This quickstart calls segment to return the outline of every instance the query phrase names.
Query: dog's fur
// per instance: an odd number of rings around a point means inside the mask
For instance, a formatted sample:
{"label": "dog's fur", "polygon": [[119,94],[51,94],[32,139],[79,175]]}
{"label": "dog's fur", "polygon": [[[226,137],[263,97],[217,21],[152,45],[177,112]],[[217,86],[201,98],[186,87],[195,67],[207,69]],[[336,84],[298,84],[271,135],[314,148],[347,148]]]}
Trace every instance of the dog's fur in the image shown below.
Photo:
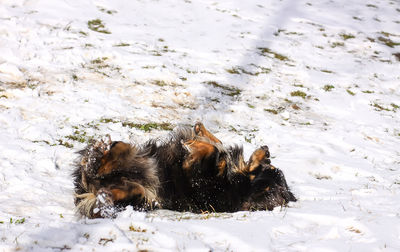
{"label": "dog's fur", "polygon": [[90,218],[103,217],[114,217],[117,211],[129,205],[138,210],[150,210],[160,208],[180,211],[203,212],[232,212],[242,210],[271,210],[277,206],[284,206],[290,201],[297,201],[289,189],[282,172],[270,164],[270,154],[267,145],[255,150],[248,162],[244,161],[242,147],[236,146],[226,147],[199,122],[192,128],[181,128],[174,131],[166,141],[151,140],[141,146],[118,142],[107,142],[101,141],[93,142],[84,149],[78,152],[79,158],[75,165],[75,170],[73,174],[75,187],[75,202],[78,212]]}

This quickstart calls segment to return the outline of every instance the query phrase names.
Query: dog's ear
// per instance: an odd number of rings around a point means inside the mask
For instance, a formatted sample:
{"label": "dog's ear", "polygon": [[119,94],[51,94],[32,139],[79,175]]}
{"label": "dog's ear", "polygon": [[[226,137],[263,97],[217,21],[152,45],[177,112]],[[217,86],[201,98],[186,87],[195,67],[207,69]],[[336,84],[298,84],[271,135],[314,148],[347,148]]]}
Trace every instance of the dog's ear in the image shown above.
{"label": "dog's ear", "polygon": [[250,179],[253,180],[257,174],[261,172],[261,170],[265,165],[269,165],[271,163],[270,158],[270,154],[268,146],[265,145],[254,151],[249,160],[247,164],[245,169],[248,174],[250,174]]}
{"label": "dog's ear", "polygon": [[197,136],[203,137],[208,139],[212,143],[216,143],[221,144],[222,142],[205,128],[205,127],[201,122],[197,122],[194,127],[194,131]]}
{"label": "dog's ear", "polygon": [[126,143],[122,142],[113,142],[111,145],[110,150],[105,151],[103,156],[101,159],[101,165],[97,173],[98,176],[104,176],[111,173],[119,167],[124,160],[126,156],[131,152],[132,146]]}

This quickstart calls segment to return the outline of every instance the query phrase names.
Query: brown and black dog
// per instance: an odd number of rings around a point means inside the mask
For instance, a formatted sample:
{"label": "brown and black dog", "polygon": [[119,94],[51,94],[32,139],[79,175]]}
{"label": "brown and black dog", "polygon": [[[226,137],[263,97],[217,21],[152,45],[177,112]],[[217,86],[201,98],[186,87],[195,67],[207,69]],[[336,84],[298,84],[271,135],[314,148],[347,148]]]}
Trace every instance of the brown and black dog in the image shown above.
{"label": "brown and black dog", "polygon": [[231,212],[243,210],[271,210],[277,206],[284,206],[290,201],[296,201],[294,195],[290,192],[282,171],[271,165],[268,146],[262,146],[253,153],[248,162],[244,161],[242,147],[237,146],[225,147],[220,140],[210,133],[201,123],[197,123],[193,128],[180,128],[172,132],[170,137],[166,141],[156,140],[151,140],[142,145],[133,145],[122,142],[113,142],[95,141],[79,152],[79,158],[76,163],[73,175],[75,188],[75,203],[79,213],[90,218],[105,217],[114,217],[118,211],[131,204],[136,210],[168,209],[178,211],[205,212]]}

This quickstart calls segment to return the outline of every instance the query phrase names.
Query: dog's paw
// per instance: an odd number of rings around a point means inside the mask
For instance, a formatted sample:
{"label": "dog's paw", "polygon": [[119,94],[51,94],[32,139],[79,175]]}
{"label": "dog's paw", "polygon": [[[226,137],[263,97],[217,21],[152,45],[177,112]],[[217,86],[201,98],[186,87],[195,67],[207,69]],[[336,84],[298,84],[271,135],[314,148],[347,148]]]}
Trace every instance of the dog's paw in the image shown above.
{"label": "dog's paw", "polygon": [[100,189],[97,194],[96,199],[96,205],[93,211],[94,216],[102,218],[115,218],[116,216],[117,211],[112,199],[112,193],[109,191],[105,189]]}

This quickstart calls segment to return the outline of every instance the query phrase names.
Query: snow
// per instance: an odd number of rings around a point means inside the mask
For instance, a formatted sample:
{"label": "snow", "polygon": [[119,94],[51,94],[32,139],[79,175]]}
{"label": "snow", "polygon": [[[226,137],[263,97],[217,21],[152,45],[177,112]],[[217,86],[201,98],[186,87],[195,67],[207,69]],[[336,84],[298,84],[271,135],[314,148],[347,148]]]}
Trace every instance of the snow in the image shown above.
{"label": "snow", "polygon": [[[0,250],[47,251],[71,250],[76,251],[134,251],[142,249],[158,251],[400,251],[400,174],[400,107],[400,0],[363,1],[359,0],[290,0],[207,1],[182,0],[144,1],[0,0]],[[113,220],[88,220],[79,218],[74,211],[72,180],[70,176],[76,154],[90,137],[103,137],[109,133],[112,139],[139,143],[153,137],[165,137],[169,132],[158,129],[147,132],[137,127],[129,127],[127,123],[169,123],[173,126],[192,125],[201,120],[216,136],[227,144],[242,143],[247,158],[257,146],[269,145],[273,164],[283,170],[289,185],[299,200],[289,207],[268,212],[206,213],[200,215],[167,211],[144,213],[126,209]],[[97,30],[87,22],[94,20],[105,26]]]}

